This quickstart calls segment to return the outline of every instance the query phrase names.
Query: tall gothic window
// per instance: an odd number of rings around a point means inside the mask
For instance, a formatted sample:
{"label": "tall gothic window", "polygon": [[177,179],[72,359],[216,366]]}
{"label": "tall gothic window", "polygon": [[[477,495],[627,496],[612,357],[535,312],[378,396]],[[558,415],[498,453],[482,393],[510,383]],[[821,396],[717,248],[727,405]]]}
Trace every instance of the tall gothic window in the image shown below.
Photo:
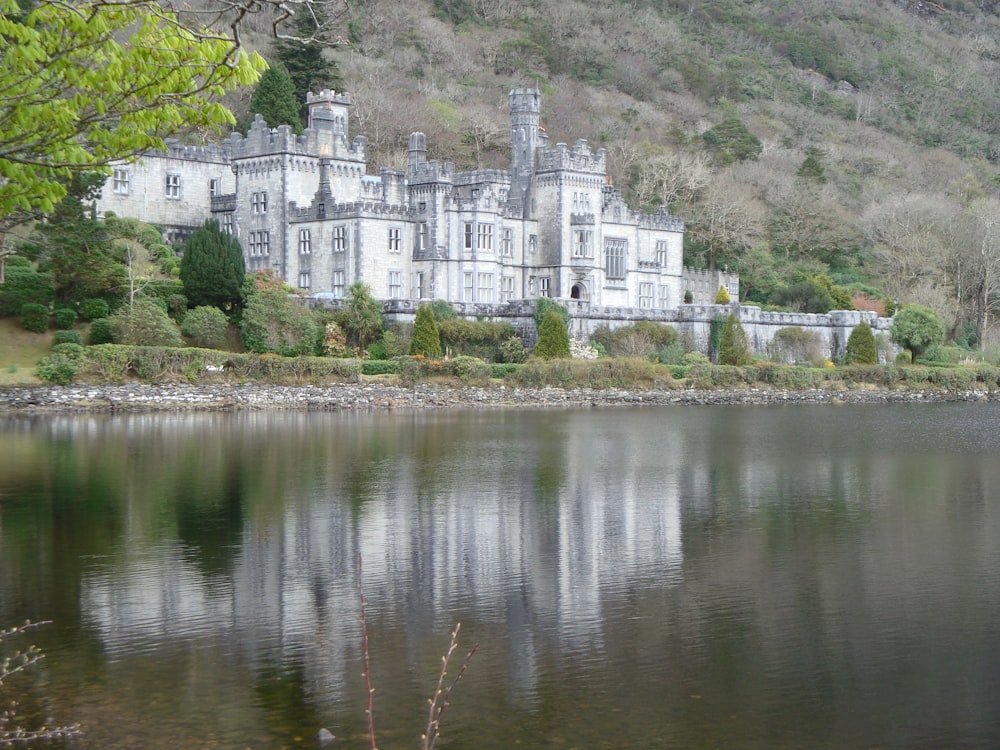
{"label": "tall gothic window", "polygon": [[608,279],[624,279],[626,268],[626,257],[627,241],[623,239],[606,239],[605,244],[605,274]]}

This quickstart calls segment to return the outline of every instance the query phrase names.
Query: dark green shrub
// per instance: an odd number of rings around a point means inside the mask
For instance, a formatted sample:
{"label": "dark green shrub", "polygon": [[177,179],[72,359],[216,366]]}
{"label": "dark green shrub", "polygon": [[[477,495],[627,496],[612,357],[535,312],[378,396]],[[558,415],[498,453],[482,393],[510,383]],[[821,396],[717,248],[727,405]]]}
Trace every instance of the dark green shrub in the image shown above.
{"label": "dark green shrub", "polygon": [[491,377],[493,378],[504,379],[518,371],[523,365],[519,363],[495,363],[491,365]]}
{"label": "dark green shrub", "polygon": [[368,376],[391,374],[399,374],[400,370],[400,363],[396,360],[374,359],[361,361],[361,373]]}
{"label": "dark green shrub", "polygon": [[730,314],[726,320],[722,333],[719,347],[718,364],[723,365],[730,365],[741,366],[748,365],[752,360],[746,334],[735,314]]}
{"label": "dark green shrub", "polygon": [[188,300],[186,296],[182,294],[172,294],[168,296],[166,308],[169,315],[176,320],[181,320],[186,315],[188,307]]}
{"label": "dark green shrub", "polygon": [[143,288],[143,296],[158,299],[166,311],[170,311],[170,300],[172,296],[177,295],[184,296],[184,289],[183,284],[180,280],[174,279],[155,279],[147,282]]}
{"label": "dark green shrub", "polygon": [[919,357],[930,347],[943,342],[945,334],[945,326],[935,311],[919,305],[908,305],[901,308],[894,317],[890,332],[893,341],[910,352],[914,360]]}
{"label": "dark green shrub", "polygon": [[[29,265],[25,267],[7,267],[5,275],[5,283],[0,284],[0,317],[20,315],[23,304],[40,304],[47,307],[52,304],[54,297],[53,280],[51,274],[45,273],[38,273]],[[8,265],[13,257],[7,261]]]}
{"label": "dark green shrub", "polygon": [[91,321],[101,318],[107,317],[109,313],[109,308],[108,304],[105,300],[98,298],[90,298],[82,301],[79,306],[80,311],[80,315],[84,320]]}
{"label": "dark green shrub", "polygon": [[569,323],[569,312],[566,306],[553,302],[549,297],[538,297],[536,303],[534,318],[536,328],[539,332],[544,321],[547,313],[550,309],[555,310],[559,315],[563,322],[564,326],[568,329]]}
{"label": "dark green shrub", "polygon": [[44,333],[48,330],[49,320],[49,311],[47,307],[43,305],[34,303],[27,303],[21,306],[21,312],[22,324],[25,329],[37,333]]}
{"label": "dark green shrub", "polygon": [[53,354],[61,354],[73,358],[78,361],[83,359],[86,354],[86,349],[80,344],[73,342],[65,342],[53,345],[51,350]]}
{"label": "dark green shrub", "polygon": [[868,323],[863,321],[853,329],[847,341],[845,359],[845,364],[875,364],[877,360],[877,355],[875,339],[871,328]]}
{"label": "dark green shrub", "polygon": [[184,336],[188,337],[193,345],[199,347],[216,349],[224,346],[226,342],[226,335],[228,328],[228,320],[226,316],[219,308],[212,306],[199,306],[187,312],[181,324],[181,331]]}
{"label": "dark green shrub", "polygon": [[438,327],[431,306],[423,303],[418,309],[416,315],[408,353],[412,356],[417,354],[432,358],[440,358],[442,354],[441,342]]}
{"label": "dark green shrub", "polygon": [[565,322],[557,309],[549,309],[538,331],[538,338],[532,354],[545,359],[570,358],[569,338]]}
{"label": "dark green shrub", "polygon": [[109,319],[111,326],[113,338],[116,343],[141,346],[182,347],[184,343],[179,331],[160,304],[150,298],[140,298],[130,305],[125,305],[115,312]]}
{"label": "dark green shrub", "polygon": [[439,299],[431,302],[430,307],[436,321],[454,320],[458,317],[455,309],[448,301]]}
{"label": "dark green shrub", "polygon": [[88,338],[91,345],[97,345],[113,343],[114,339],[111,323],[107,318],[99,318],[92,321],[91,324]]}
{"label": "dark green shrub", "polygon": [[83,342],[82,336],[80,332],[76,330],[60,330],[55,332],[53,339],[53,346],[63,344],[70,343],[82,346]]}
{"label": "dark green shrub", "polygon": [[243,283],[246,275],[242,248],[236,237],[222,230],[215,219],[209,219],[197,230],[189,236],[185,244],[179,272],[184,294],[195,306],[213,306],[225,310],[239,308],[243,303]]}
{"label": "dark green shrub", "polygon": [[57,352],[41,359],[36,368],[36,375],[43,381],[57,385],[68,385],[73,383],[77,376],[80,368],[80,360],[74,356],[61,352]]}
{"label": "dark green shrub", "polygon": [[726,318],[722,316],[717,316],[710,321],[709,328],[709,358],[717,360],[721,341],[722,333],[726,323]]}
{"label": "dark green shrub", "polygon": [[76,324],[78,317],[74,309],[66,307],[59,307],[55,309],[53,316],[56,328],[65,330],[71,328]]}

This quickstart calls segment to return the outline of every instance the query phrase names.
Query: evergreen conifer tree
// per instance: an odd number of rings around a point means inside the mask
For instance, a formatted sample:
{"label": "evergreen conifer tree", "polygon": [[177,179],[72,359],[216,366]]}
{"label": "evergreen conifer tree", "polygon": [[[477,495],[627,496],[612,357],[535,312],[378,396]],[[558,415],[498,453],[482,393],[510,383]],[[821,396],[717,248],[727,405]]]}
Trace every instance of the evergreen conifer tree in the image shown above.
{"label": "evergreen conifer tree", "polygon": [[422,355],[429,358],[440,358],[442,354],[439,332],[431,306],[427,304],[421,304],[416,314],[409,350],[409,355]]}
{"label": "evergreen conifer tree", "polygon": [[846,364],[875,364],[877,360],[877,352],[875,339],[871,328],[867,322],[862,322],[852,331],[847,341],[845,359]]}
{"label": "evergreen conifer tree", "polygon": [[245,276],[245,267],[241,245],[235,238],[221,230],[217,221],[211,218],[187,239],[180,267],[180,276],[189,304],[193,307],[208,305],[218,307],[223,310],[230,310],[243,304],[242,288]]}
{"label": "evergreen conifer tree", "polygon": [[541,325],[538,330],[538,339],[533,351],[534,355],[546,359],[567,358],[571,357],[568,332],[562,317],[556,309],[550,307],[546,312]]}
{"label": "evergreen conifer tree", "polygon": [[718,363],[722,365],[729,365],[742,366],[750,364],[751,360],[747,336],[741,324],[732,312],[728,317],[723,328],[719,348]]}
{"label": "evergreen conifer tree", "polygon": [[290,125],[294,133],[299,134],[303,131],[300,113],[302,108],[296,97],[295,88],[287,70],[280,63],[271,66],[261,77],[251,100],[249,114],[252,119],[255,114],[260,114],[271,128],[284,125]]}
{"label": "evergreen conifer tree", "polygon": [[[294,94],[304,121],[307,115],[306,96],[308,92],[317,92],[326,88],[337,90],[341,88],[343,84],[336,62],[324,55],[324,45],[317,41],[300,41],[296,39],[279,39],[274,43],[279,61],[286,69],[293,85]],[[317,35],[317,24],[309,13],[299,13],[292,22],[292,33],[302,39],[310,39]]]}
{"label": "evergreen conifer tree", "polygon": [[715,298],[714,302],[718,305],[725,305],[730,304],[731,301],[728,292],[725,287],[720,285],[720,287]]}

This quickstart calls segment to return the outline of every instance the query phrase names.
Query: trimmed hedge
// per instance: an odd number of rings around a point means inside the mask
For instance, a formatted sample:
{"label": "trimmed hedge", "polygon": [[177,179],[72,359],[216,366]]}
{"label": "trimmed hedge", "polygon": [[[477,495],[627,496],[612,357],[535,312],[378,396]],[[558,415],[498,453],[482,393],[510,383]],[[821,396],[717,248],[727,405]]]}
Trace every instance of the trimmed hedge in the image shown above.
{"label": "trimmed hedge", "polygon": [[31,303],[25,303],[20,310],[23,326],[26,330],[37,333],[44,333],[48,330],[49,322],[49,311],[47,307],[41,304]]}

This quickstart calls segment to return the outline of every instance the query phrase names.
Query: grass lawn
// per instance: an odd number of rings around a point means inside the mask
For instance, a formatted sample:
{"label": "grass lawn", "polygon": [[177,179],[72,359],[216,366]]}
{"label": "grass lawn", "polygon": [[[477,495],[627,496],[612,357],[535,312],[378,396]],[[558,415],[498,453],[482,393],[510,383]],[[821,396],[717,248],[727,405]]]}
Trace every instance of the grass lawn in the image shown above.
{"label": "grass lawn", "polygon": [[42,382],[35,376],[35,367],[41,358],[49,353],[53,333],[37,334],[24,329],[18,317],[0,318],[0,385],[12,385],[35,384]]}

